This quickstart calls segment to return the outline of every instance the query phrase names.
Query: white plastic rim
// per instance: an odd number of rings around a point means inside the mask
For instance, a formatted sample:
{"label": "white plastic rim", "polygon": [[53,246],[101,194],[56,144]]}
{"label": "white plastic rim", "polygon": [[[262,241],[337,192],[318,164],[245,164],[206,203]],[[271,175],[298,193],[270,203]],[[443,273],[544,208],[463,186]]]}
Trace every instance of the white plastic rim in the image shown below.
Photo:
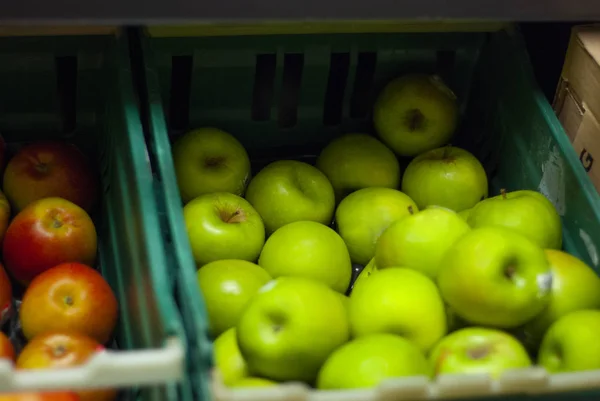
{"label": "white plastic rim", "polygon": [[600,389],[600,370],[594,370],[570,373],[550,374],[544,368],[533,367],[508,371],[500,378],[495,381],[486,375],[442,375],[433,380],[423,376],[400,378],[387,380],[374,389],[341,390],[316,390],[299,383],[287,383],[269,387],[243,388],[229,388],[224,386],[216,369],[212,375],[212,388],[215,401],[343,401],[434,400],[522,394],[541,394]]}
{"label": "white plastic rim", "polygon": [[179,338],[174,337],[167,340],[164,347],[160,348],[136,350],[108,350],[102,351],[93,356],[86,364],[72,368],[27,370],[16,370],[8,360],[0,360],[0,392],[31,391],[91,389],[128,387],[150,385],[157,385],[182,381],[185,375],[185,356],[184,348]]}

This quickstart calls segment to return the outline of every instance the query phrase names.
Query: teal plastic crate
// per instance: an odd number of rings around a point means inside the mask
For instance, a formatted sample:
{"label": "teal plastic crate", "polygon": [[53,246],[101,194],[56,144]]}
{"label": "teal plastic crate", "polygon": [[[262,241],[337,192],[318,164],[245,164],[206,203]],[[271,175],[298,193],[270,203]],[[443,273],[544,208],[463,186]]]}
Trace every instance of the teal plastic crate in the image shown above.
{"label": "teal plastic crate", "polygon": [[127,39],[119,29],[83,35],[59,35],[50,27],[46,36],[32,36],[20,30],[18,36],[12,36],[4,30],[0,42],[0,129],[12,153],[23,144],[34,140],[53,139],[75,143],[94,161],[101,179],[101,203],[93,215],[99,238],[99,268],[115,292],[119,303],[120,312],[116,336],[118,348],[71,372],[1,370],[0,390],[73,389],[98,385],[123,387],[126,400],[177,400],[190,391],[184,380],[186,344],[182,319],[174,300],[167,271],[168,266],[154,196],[153,178],[132,83]]}
{"label": "teal plastic crate", "polygon": [[[537,87],[519,31],[510,25],[492,32],[423,32],[306,34],[201,36],[191,31],[146,30],[141,33],[147,101],[148,143],[156,179],[162,187],[158,194],[171,237],[168,244],[182,292],[187,291],[188,299],[182,294],[179,300],[194,359],[189,370],[198,399],[239,400],[291,398],[318,400],[348,399],[359,400],[391,398],[403,396],[413,399],[575,391],[597,386],[600,381],[597,371],[590,377],[555,375],[548,377],[544,370],[533,369],[528,373],[492,384],[483,379],[443,380],[433,383],[399,380],[395,386],[349,394],[342,392],[327,395],[301,387],[289,387],[288,391],[272,392],[268,389],[250,393],[246,390],[230,391],[213,381],[212,393],[206,392],[212,366],[211,349],[207,332],[207,318],[194,278],[196,270],[187,239],[171,155],[170,142],[187,130],[203,126],[215,126],[234,134],[246,148],[253,162],[253,174],[272,159],[292,158],[311,162],[331,139],[348,132],[373,132],[371,109],[377,94],[392,78],[410,72],[438,73],[449,85],[460,99],[461,121],[453,144],[471,150],[482,162],[490,179],[490,194],[497,194],[501,190],[533,189],[541,191],[555,204],[562,218],[565,249],[583,259],[596,269],[600,269],[600,200],[546,99]],[[586,398],[593,393],[576,392],[569,396]]]}

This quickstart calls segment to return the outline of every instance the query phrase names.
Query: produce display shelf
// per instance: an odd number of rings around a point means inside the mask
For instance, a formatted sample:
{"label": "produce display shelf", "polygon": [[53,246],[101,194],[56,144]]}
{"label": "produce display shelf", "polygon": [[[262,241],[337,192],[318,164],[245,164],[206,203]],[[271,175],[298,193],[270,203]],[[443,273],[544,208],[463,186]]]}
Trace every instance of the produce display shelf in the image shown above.
{"label": "produce display shelf", "polygon": [[[482,163],[490,180],[490,194],[527,188],[540,191],[554,204],[562,219],[564,249],[600,272],[600,198],[582,167],[550,105],[537,86],[520,32],[512,24],[493,31],[358,33],[317,33],[302,35],[204,35],[151,28],[141,30],[142,116],[144,121],[163,222],[169,229],[168,254],[177,273],[179,297],[188,301],[181,306],[189,342],[193,348],[188,373],[193,383],[195,399],[234,400],[317,400],[434,399],[500,396],[523,396],[542,393],[548,399],[574,398],[585,399],[597,397],[600,386],[600,372],[548,375],[544,369],[534,368],[493,381],[485,377],[462,377],[444,376],[433,382],[411,379],[392,380],[372,390],[321,392],[296,384],[253,390],[232,390],[224,387],[215,374],[206,313],[194,278],[196,269],[187,238],[171,155],[170,141],[193,127],[214,126],[232,133],[246,148],[253,163],[253,173],[272,160],[290,158],[313,162],[319,151],[332,139],[346,132],[373,132],[371,110],[375,96],[390,79],[408,72],[438,73],[460,99],[461,122],[453,144],[471,151]],[[343,78],[329,87],[328,80],[335,71],[345,71]],[[377,10],[377,3],[368,6]]]}
{"label": "produce display shelf", "polygon": [[278,20],[319,20],[420,19],[431,20],[448,19],[471,20],[489,19],[519,21],[563,20],[597,20],[600,16],[600,6],[596,0],[575,0],[567,2],[560,0],[533,1],[511,0],[413,0],[400,2],[392,0],[370,0],[328,1],[310,0],[299,2],[284,2],[273,0],[258,0],[250,2],[239,0],[200,2],[185,0],[140,0],[130,1],[108,0],[101,2],[79,2],[75,0],[65,0],[58,3],[50,3],[39,0],[24,0],[19,2],[9,2],[4,5],[0,21],[36,23],[42,21],[62,22],[66,21],[78,24],[87,24],[103,22],[123,24],[149,24],[157,22],[190,21],[204,22],[208,21],[253,20],[257,21]]}
{"label": "produce display shelf", "polygon": [[153,179],[132,81],[128,38],[121,29],[105,28],[75,35],[53,30],[39,31],[34,34],[3,29],[0,35],[0,81],[3,89],[0,94],[0,129],[11,155],[27,143],[40,140],[58,140],[76,144],[93,163],[101,182],[99,207],[92,214],[98,235],[98,268],[114,291],[119,305],[118,325],[108,351],[100,353],[81,366],[65,369],[17,370],[7,361],[0,362],[0,392],[107,387],[123,389],[123,400],[178,400],[191,390],[185,379],[185,358],[187,347],[182,318],[171,294],[175,271],[167,271],[167,257],[161,244],[163,240],[154,193]]}

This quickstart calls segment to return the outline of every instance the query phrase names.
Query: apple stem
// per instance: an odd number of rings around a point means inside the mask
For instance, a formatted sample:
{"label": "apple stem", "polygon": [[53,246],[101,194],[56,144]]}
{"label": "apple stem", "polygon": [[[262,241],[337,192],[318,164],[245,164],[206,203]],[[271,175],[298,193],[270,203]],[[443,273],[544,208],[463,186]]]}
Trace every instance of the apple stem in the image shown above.
{"label": "apple stem", "polygon": [[67,350],[66,349],[63,345],[58,345],[53,351],[53,356],[57,358],[61,357],[65,354]]}
{"label": "apple stem", "polygon": [[409,204],[408,209],[409,214],[413,215],[414,213],[414,211],[412,205],[410,205]]}
{"label": "apple stem", "polygon": [[500,191],[501,195],[503,199],[506,199],[506,189],[502,188]]}

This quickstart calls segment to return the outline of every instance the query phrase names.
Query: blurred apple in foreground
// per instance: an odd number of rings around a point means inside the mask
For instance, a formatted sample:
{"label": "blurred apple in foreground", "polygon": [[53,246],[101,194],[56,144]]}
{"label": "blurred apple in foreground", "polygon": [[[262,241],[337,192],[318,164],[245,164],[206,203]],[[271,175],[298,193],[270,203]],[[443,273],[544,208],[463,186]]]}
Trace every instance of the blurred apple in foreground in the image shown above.
{"label": "blurred apple in foreground", "polygon": [[322,364],[333,351],[349,340],[349,328],[346,308],[340,296],[324,284],[300,277],[280,277],[263,286],[245,309],[236,328],[238,344],[251,372],[262,377],[278,381],[302,381],[310,383],[315,379]]}
{"label": "blurred apple in foreground", "polygon": [[[33,338],[23,349],[17,358],[16,365],[16,369],[58,369],[78,366],[84,364],[98,352],[104,351],[104,347],[92,338],[85,335],[73,332],[72,333],[48,331]],[[78,391],[81,401],[111,401],[116,399],[117,391],[112,389],[92,389]]]}
{"label": "blurred apple in foreground", "polygon": [[215,366],[219,370],[222,380],[225,385],[231,385],[248,376],[249,374],[247,365],[238,347],[236,329],[230,328],[219,336],[213,343]]}
{"label": "blurred apple in foreground", "polygon": [[410,213],[418,211],[417,205],[407,195],[394,189],[377,187],[363,188],[352,193],[342,200],[336,210],[335,215],[337,230],[347,246],[352,262],[365,265],[374,257],[375,247],[379,237],[389,225],[410,215]]}
{"label": "blurred apple in foreground", "polygon": [[107,343],[111,337],[116,325],[118,317],[118,306],[116,298],[110,286],[98,271],[88,266],[78,263],[65,263],[54,267],[42,273],[32,280],[24,294],[19,312],[23,333],[28,340],[46,331],[73,331],[88,335],[103,345]]}
{"label": "blurred apple in foreground", "polygon": [[327,285],[331,288],[341,293],[345,293],[349,286],[352,273],[352,267],[350,257],[343,239],[332,229],[322,224],[310,221],[299,221],[283,226],[270,236],[263,247],[258,263],[274,278],[285,276],[304,277],[319,281]]}
{"label": "blurred apple in foreground", "polygon": [[544,249],[562,249],[562,229],[560,217],[553,205],[544,195],[536,191],[528,190],[521,190],[510,192],[502,190],[501,194],[485,200],[477,204],[470,213],[467,221],[471,227],[475,228],[495,226],[505,227],[520,233]]}
{"label": "blurred apple in foreground", "polygon": [[377,333],[387,333],[400,335],[414,342],[425,353],[447,333],[446,313],[444,303],[434,282],[426,276],[414,270],[406,268],[387,268],[379,271],[368,279],[355,286],[350,297],[349,311],[351,332],[353,337],[359,337]]}
{"label": "blurred apple in foreground", "polygon": [[198,197],[187,203],[183,209],[184,219],[194,259],[198,268],[210,262],[226,259],[239,259],[254,262],[258,257],[264,243],[265,231],[261,217],[257,212],[245,199],[231,193],[222,192],[206,194]]}
{"label": "blurred apple in foreground", "polygon": [[396,154],[403,156],[413,156],[445,144],[453,137],[458,121],[458,103],[455,95],[439,76],[422,74],[408,74],[397,78],[388,83],[380,93],[374,105],[373,112],[373,122],[378,135]]}
{"label": "blurred apple in foreground", "polygon": [[399,266],[411,268],[425,274],[430,278],[435,279],[440,268],[440,263],[446,251],[460,238],[470,230],[470,226],[452,210],[433,206],[431,206],[419,212],[397,221],[387,228],[380,237],[375,248],[375,260],[379,269],[384,269],[391,266]]}
{"label": "blurred apple in foreground", "polygon": [[214,338],[236,325],[243,310],[258,290],[272,278],[262,267],[244,260],[227,259],[211,262],[201,267],[197,272],[197,281],[203,297],[208,315],[210,334]]}
{"label": "blurred apple in foreground", "polygon": [[413,376],[430,376],[431,369],[425,357],[416,345],[403,337],[391,334],[377,333],[354,339],[335,350],[325,362],[320,370],[317,382],[317,388],[322,390],[368,388],[375,387],[385,380],[391,378]]}
{"label": "blurred apple in foreground", "polygon": [[538,364],[545,368],[551,373],[569,372],[600,369],[600,342],[598,342],[598,334],[600,330],[600,310],[579,310],[565,315],[552,324],[544,336],[538,355]]}
{"label": "blurred apple in foreground", "polygon": [[242,197],[250,176],[250,162],[247,152],[239,141],[231,134],[216,128],[204,127],[187,132],[176,140],[172,147],[173,162],[178,186],[183,203],[186,203],[199,196],[210,193],[221,192],[228,192]]}
{"label": "blurred apple in foreground", "polygon": [[442,259],[437,281],[442,296],[452,309],[461,317],[473,324],[503,328],[513,328],[525,323],[541,312],[549,303],[552,278],[550,267],[543,250],[525,237],[509,229],[498,227],[489,227],[472,230],[459,239],[446,253]]}
{"label": "blurred apple in foreground", "polygon": [[77,393],[71,392],[53,391],[51,392],[28,392],[10,393],[0,394],[0,401],[81,401]]}
{"label": "blurred apple in foreground", "polygon": [[67,200],[60,198],[44,198],[31,203],[25,208],[13,219],[8,228],[3,243],[3,256],[6,268],[17,281],[27,284],[39,274],[59,264],[66,262],[79,262],[90,266],[94,266],[97,249],[97,236],[95,227],[90,217],[82,208]]}
{"label": "blurred apple in foreground", "polygon": [[359,133],[350,133],[337,138],[330,142],[321,152],[316,162],[316,166],[326,175],[333,187],[338,204],[344,197],[356,190],[369,187],[381,187],[395,189],[399,187],[400,181],[400,165],[393,152],[373,136]]}
{"label": "blurred apple in foreground", "polygon": [[246,198],[262,217],[268,235],[286,224],[298,221],[314,221],[327,225],[331,223],[334,211],[335,203],[333,188],[325,175],[315,167],[303,162],[292,160],[281,160],[272,163],[263,168],[251,181],[246,192]]}
{"label": "blurred apple in foreground", "polygon": [[4,172],[3,189],[15,212],[19,212],[32,202],[43,198],[56,197],[63,198],[90,212],[95,204],[98,196],[99,179],[85,155],[78,148],[71,144],[55,141],[42,141],[27,145],[20,149],[8,163]]}
{"label": "blurred apple in foreground", "polygon": [[545,253],[550,265],[553,277],[551,294],[548,306],[532,320],[526,323],[523,329],[527,338],[537,346],[550,325],[561,317],[571,312],[582,309],[600,309],[600,279],[593,269],[579,259],[563,251],[547,249]]}
{"label": "blurred apple in foreground", "polygon": [[267,379],[256,377],[246,377],[230,385],[230,387],[237,388],[263,387],[269,387],[278,385],[278,383],[274,381]]}
{"label": "blurred apple in foreground", "polygon": [[433,149],[414,158],[407,167],[404,173],[401,187],[404,192],[414,200],[420,209],[430,206],[442,206],[458,212],[472,207],[480,201],[488,196],[488,184],[486,172],[477,158],[469,152],[461,148],[449,146]]}
{"label": "blurred apple in foreground", "polygon": [[431,366],[434,366],[434,375],[449,374],[476,374],[487,373],[493,378],[497,378],[507,370],[530,367],[532,363],[525,349],[517,339],[500,330],[476,327],[467,327],[454,332],[446,336],[435,346],[430,355]]}

